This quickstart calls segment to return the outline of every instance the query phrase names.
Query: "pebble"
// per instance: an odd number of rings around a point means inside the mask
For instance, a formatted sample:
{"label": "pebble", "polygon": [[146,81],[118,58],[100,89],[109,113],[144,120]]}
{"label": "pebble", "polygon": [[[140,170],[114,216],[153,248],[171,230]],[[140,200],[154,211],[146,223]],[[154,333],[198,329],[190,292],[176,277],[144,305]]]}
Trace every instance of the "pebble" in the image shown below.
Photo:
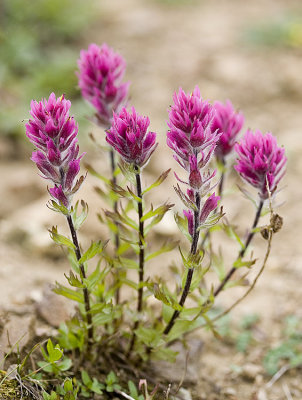
{"label": "pebble", "polygon": [[69,319],[73,315],[75,311],[75,307],[74,303],[61,296],[57,294],[52,291],[50,286],[46,285],[42,293],[42,299],[36,303],[37,311],[38,315],[51,326],[57,328],[63,322]]}
{"label": "pebble", "polygon": [[184,388],[180,388],[178,392],[178,393],[183,400],[192,400],[192,398],[191,394],[188,390]]}
{"label": "pebble", "polygon": [[[34,335],[34,330],[35,320],[33,316],[24,316],[10,315],[8,320],[3,328],[0,338],[0,360],[4,357],[4,355],[10,351],[14,353],[23,349],[30,341]],[[5,362],[1,361],[0,366]]]}
{"label": "pebble", "polygon": [[245,364],[242,368],[241,375],[245,378],[249,380],[255,380],[258,375],[262,372],[262,367],[258,365],[249,363],[247,364]]}

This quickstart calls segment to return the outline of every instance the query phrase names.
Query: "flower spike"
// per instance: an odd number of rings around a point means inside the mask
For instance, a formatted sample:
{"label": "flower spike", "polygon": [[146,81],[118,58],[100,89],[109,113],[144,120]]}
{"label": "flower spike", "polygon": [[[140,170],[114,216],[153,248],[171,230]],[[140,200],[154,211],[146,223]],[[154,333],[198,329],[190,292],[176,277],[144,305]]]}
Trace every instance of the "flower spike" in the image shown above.
{"label": "flower spike", "polygon": [[259,190],[259,195],[262,200],[268,199],[267,183],[271,193],[275,192],[277,186],[285,172],[286,159],[284,148],[278,147],[276,139],[271,133],[266,133],[264,136],[259,130],[254,133],[250,130],[248,130],[240,143],[235,144],[235,150],[238,155],[237,163],[234,167],[244,180]]}
{"label": "flower spike", "polygon": [[78,132],[78,126],[74,120],[69,114],[71,102],[65,99],[63,95],[57,99],[54,93],[51,93],[48,100],[45,99],[39,102],[32,101],[30,113],[32,117],[26,125],[26,134],[30,141],[36,146],[38,150],[32,153],[31,161],[35,162],[43,178],[51,180],[56,187],[48,189],[51,196],[59,203],[63,204],[65,207],[70,208],[71,197],[79,187],[77,187],[76,178],[80,169],[80,161],[83,154],[78,158],[79,149],[77,136]]}
{"label": "flower spike", "polygon": [[124,107],[119,114],[114,113],[113,118],[112,127],[107,132],[106,140],[120,155],[126,163],[135,165],[142,168],[148,161],[157,146],[156,139],[156,134],[153,132],[147,132],[150,122],[148,117],[144,117],[137,114],[135,109],[133,106],[130,113]]}
{"label": "flower spike", "polygon": [[87,51],[82,49],[78,62],[79,72],[77,73],[79,80],[79,85],[83,97],[95,107],[97,117],[101,124],[107,128],[111,125],[114,110],[117,114],[127,102],[129,83],[122,83],[126,65],[125,60],[111,48],[105,44],[100,47],[95,44],[90,44]]}

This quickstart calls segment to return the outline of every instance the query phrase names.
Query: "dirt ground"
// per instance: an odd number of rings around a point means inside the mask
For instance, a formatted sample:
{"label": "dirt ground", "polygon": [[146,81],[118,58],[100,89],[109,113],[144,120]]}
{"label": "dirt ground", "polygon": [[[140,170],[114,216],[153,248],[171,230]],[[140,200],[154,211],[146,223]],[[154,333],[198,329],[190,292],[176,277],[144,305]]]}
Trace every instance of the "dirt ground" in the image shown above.
{"label": "dirt ground", "polygon": [[[302,399],[301,371],[297,368],[289,371],[274,383],[263,369],[263,358],[267,350],[280,344],[286,316],[294,315],[301,318],[302,247],[300,243],[302,215],[299,205],[302,192],[300,173],[302,144],[301,134],[302,78],[302,47],[258,44],[249,40],[249,32],[257,26],[267,27],[275,21],[285,20],[288,15],[302,15],[301,1],[269,0],[247,2],[236,0],[199,1],[114,0],[100,2],[99,26],[90,32],[84,47],[90,42],[101,43],[106,42],[123,54],[127,61],[127,79],[131,81],[131,102],[139,112],[150,117],[152,130],[157,131],[160,145],[148,169],[148,179],[170,167],[178,169],[165,143],[167,109],[172,100],[172,94],[180,86],[189,92],[198,84],[204,99],[224,101],[228,99],[245,114],[245,128],[258,129],[264,132],[271,131],[285,148],[288,159],[288,167],[279,198],[284,203],[278,211],[284,219],[284,228],[274,238],[273,251],[265,271],[252,294],[231,314],[234,327],[247,315],[258,314],[260,319],[257,324],[256,343],[244,353],[238,351],[232,340],[218,340],[202,330],[200,337],[204,344],[197,366],[198,374],[194,391],[197,399],[269,400]],[[1,310],[13,312],[19,318],[29,317],[27,326],[31,325],[32,304],[41,302],[45,285],[63,279],[63,274],[68,268],[61,251],[51,245],[47,229],[53,225],[64,226],[64,221],[45,207],[48,198],[44,183],[38,176],[34,166],[29,160],[31,147],[23,145],[17,159],[7,158],[6,153],[12,152],[9,144],[1,141],[0,184],[0,278]],[[90,215],[81,236],[83,242],[106,236],[93,214],[101,205],[93,190],[96,180],[88,176],[80,196],[90,204]],[[230,220],[249,225],[254,211],[238,193],[238,203],[226,197],[224,208]],[[87,132],[81,133],[82,150],[89,152],[89,161],[99,169],[107,169],[107,157],[99,157],[86,138]],[[221,307],[229,305],[242,291],[236,289],[222,295],[218,302]],[[174,180],[172,175],[158,196],[158,200],[164,196],[176,202],[172,187]],[[166,219],[167,233],[159,232],[160,237],[178,235],[171,215]],[[257,239],[254,246],[255,256],[260,257],[264,250],[263,240]],[[104,135],[91,126],[96,136]],[[228,254],[227,241],[221,245]],[[246,207],[242,216],[242,206]]]}

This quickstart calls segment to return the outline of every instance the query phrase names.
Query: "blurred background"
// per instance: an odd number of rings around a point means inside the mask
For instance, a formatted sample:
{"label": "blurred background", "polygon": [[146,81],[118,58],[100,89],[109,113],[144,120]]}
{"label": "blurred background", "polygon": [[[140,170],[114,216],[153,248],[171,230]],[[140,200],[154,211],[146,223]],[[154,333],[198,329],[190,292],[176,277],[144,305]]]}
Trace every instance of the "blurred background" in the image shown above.
{"label": "blurred background", "polygon": [[[265,275],[249,301],[244,303],[240,312],[260,312],[270,342],[274,339],[273,325],[280,334],[280,321],[288,315],[294,314],[302,318],[301,309],[297,309],[301,296],[301,270],[302,248],[300,244],[302,215],[299,206],[302,189],[300,184],[302,163],[302,5],[300,0],[267,0],[248,2],[237,0],[107,0],[0,0],[0,225],[0,288],[6,308],[25,303],[29,293],[37,293],[45,282],[51,282],[62,277],[62,270],[66,265],[61,253],[50,246],[47,228],[54,223],[63,224],[45,206],[47,200],[46,183],[39,178],[34,166],[29,159],[32,149],[25,139],[24,121],[29,117],[30,100],[46,97],[53,91],[59,96],[63,93],[72,101],[72,111],[80,126],[80,140],[83,151],[89,151],[89,161],[100,169],[107,169],[107,155],[100,156],[88,139],[88,133],[93,132],[102,143],[104,134],[88,121],[94,110],[81,99],[75,72],[80,50],[93,42],[99,45],[105,42],[123,55],[127,62],[126,80],[131,81],[130,101],[140,113],[150,117],[152,130],[157,131],[160,145],[147,172],[147,176],[160,173],[164,168],[177,167],[165,145],[167,110],[172,101],[172,93],[181,86],[188,93],[198,84],[203,97],[211,101],[228,99],[245,114],[245,128],[258,129],[264,132],[270,131],[277,136],[279,145],[285,145],[288,161],[287,175],[283,182],[279,202],[286,201],[279,211],[284,218],[284,228],[275,238],[273,252]],[[240,206],[246,206],[246,199],[238,203],[225,199],[225,208],[236,221],[250,221],[254,210],[250,207],[244,217],[240,213]],[[93,192],[94,180],[89,176],[81,194],[97,210],[100,201]],[[83,237],[103,235],[100,226],[91,215]],[[175,180],[171,177],[166,190],[171,201],[176,201],[171,186]],[[167,220],[168,236],[178,235],[173,224]],[[218,366],[214,357],[213,368]]]}

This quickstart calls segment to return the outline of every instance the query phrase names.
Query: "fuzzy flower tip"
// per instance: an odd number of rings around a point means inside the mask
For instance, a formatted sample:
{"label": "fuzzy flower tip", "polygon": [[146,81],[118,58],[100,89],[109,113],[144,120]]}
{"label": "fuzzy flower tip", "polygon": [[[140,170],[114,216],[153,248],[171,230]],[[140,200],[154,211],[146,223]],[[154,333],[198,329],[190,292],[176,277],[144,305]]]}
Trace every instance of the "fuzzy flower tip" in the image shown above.
{"label": "fuzzy flower tip", "polygon": [[31,159],[35,162],[43,178],[51,180],[56,186],[48,191],[55,200],[69,208],[72,195],[78,188],[76,177],[80,169],[80,160],[83,155],[78,158],[79,150],[77,135],[78,133],[78,126],[74,120],[69,114],[71,103],[62,96],[57,99],[54,93],[50,93],[49,100],[45,99],[39,102],[32,100],[31,106],[29,122],[25,125],[27,137],[37,149],[32,155]]}
{"label": "fuzzy flower tip", "polygon": [[173,99],[174,103],[169,110],[169,117],[168,124],[169,130],[167,134],[167,144],[175,153],[175,158],[183,168],[188,168],[189,164],[189,157],[193,154],[199,153],[201,157],[208,161],[214,150],[219,137],[212,124],[214,116],[214,111],[213,106],[201,98],[199,88],[196,86],[192,94],[187,94],[180,88],[178,93],[174,94]]}
{"label": "fuzzy flower tip", "polygon": [[213,122],[212,128],[217,131],[222,133],[221,134],[219,141],[215,150],[216,155],[219,159],[223,159],[225,156],[231,152],[235,144],[236,138],[242,127],[244,123],[244,115],[240,112],[235,112],[234,108],[231,102],[228,100],[226,104],[216,101],[214,104],[215,112],[215,116]]}
{"label": "fuzzy flower tip", "polygon": [[235,150],[238,155],[237,163],[234,167],[244,180],[259,190],[259,195],[263,200],[268,198],[267,185],[267,181],[271,194],[276,190],[277,186],[285,172],[286,159],[284,148],[278,147],[276,139],[271,133],[266,133],[264,136],[259,130],[254,133],[250,130],[248,130],[240,143],[235,145]]}
{"label": "fuzzy flower tip", "polygon": [[151,155],[154,151],[157,145],[156,143],[156,134],[153,132],[146,132],[150,123],[149,118],[138,115],[134,107],[132,107],[132,112],[128,112],[126,108],[123,108],[119,114],[114,113],[112,127],[107,132],[106,140],[121,156],[126,163],[135,165],[142,168],[148,161]]}
{"label": "fuzzy flower tip", "polygon": [[104,44],[100,47],[95,44],[90,44],[87,51],[83,49],[80,53],[80,57],[78,61],[79,72],[77,74],[79,79],[78,83],[84,98],[93,105],[96,110],[97,117],[100,123],[107,128],[111,123],[114,112],[119,112],[126,103],[128,95],[129,83],[122,83],[126,65],[125,60],[111,48]]}

